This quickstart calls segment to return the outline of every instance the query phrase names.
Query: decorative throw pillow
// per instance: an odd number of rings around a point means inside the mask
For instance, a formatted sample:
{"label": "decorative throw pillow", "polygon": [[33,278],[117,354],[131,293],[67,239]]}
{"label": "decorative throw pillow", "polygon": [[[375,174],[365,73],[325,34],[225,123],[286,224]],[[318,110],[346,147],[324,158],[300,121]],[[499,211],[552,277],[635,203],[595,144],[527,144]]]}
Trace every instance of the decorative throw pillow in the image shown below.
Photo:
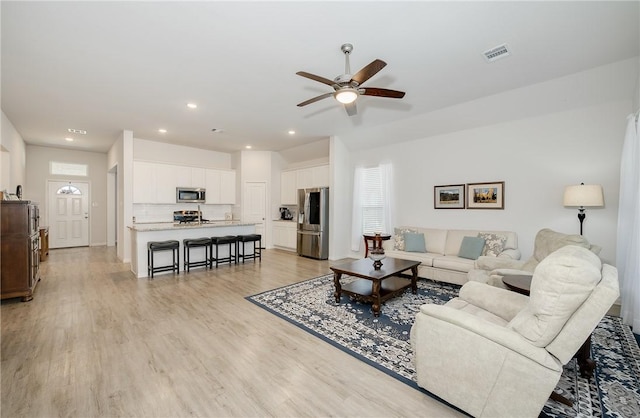
{"label": "decorative throw pillow", "polygon": [[507,239],[507,236],[491,233],[484,233],[482,232],[478,234],[478,238],[482,238],[486,241],[481,255],[488,256],[492,256],[497,257],[504,249],[505,243]]}
{"label": "decorative throw pillow", "polygon": [[482,237],[477,237],[465,236],[462,241],[458,255],[460,257],[475,260],[482,254],[485,245],[485,241]]}
{"label": "decorative throw pillow", "polygon": [[393,239],[394,245],[393,249],[395,250],[404,251],[405,249],[404,233],[417,233],[417,229],[407,228],[394,228],[394,234]]}
{"label": "decorative throw pillow", "polygon": [[426,247],[425,238],[423,233],[403,233],[405,244],[405,251],[410,252],[419,252],[426,253]]}

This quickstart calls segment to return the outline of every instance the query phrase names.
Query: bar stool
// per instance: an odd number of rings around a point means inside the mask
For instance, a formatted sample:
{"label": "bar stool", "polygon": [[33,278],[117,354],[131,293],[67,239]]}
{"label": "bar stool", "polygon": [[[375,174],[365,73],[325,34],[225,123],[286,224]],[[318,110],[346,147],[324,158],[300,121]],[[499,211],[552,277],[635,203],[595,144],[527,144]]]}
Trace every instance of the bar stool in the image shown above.
{"label": "bar stool", "polygon": [[[213,268],[213,264],[214,260],[216,269],[220,263],[229,263],[234,262],[234,264],[237,264],[237,256],[236,258],[237,251],[233,251],[235,250],[237,238],[231,235],[227,236],[213,237],[211,238],[212,244],[212,248],[210,262],[210,267]],[[228,245],[228,257],[221,258],[219,255],[219,245]],[[213,255],[213,247],[215,247],[215,258]]]}
{"label": "bar stool", "polygon": [[[209,238],[206,237],[202,238],[183,239],[184,265],[184,270],[189,272],[191,267],[202,267],[200,266],[208,267],[210,262],[209,260],[211,255],[211,248],[212,240]],[[204,248],[204,259],[199,261],[191,261],[190,257],[192,248]]]}
{"label": "bar stool", "polygon": [[[155,272],[171,271],[179,273],[179,241],[175,240],[171,240],[167,241],[150,241],[147,243],[148,253],[148,257],[147,261],[148,265],[148,274],[152,279]],[[173,260],[171,265],[157,266],[159,267],[154,266],[154,252],[167,251],[172,250],[172,258]]]}
{"label": "bar stool", "polygon": [[[242,263],[244,263],[245,259],[253,259],[255,263],[255,259],[258,258],[261,263],[261,234],[250,234],[246,235],[240,235],[237,237],[236,250],[236,256],[238,259],[242,258]],[[253,254],[246,254],[245,244],[252,241],[253,245]]]}

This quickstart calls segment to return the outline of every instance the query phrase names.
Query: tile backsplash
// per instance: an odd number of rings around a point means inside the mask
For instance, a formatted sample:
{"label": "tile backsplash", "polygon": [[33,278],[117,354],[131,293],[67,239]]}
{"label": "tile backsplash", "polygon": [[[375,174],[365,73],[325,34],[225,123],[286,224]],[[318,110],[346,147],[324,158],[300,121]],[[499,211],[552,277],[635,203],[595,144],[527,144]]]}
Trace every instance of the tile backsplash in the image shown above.
{"label": "tile backsplash", "polygon": [[[198,210],[198,204],[192,204],[187,203],[183,204],[169,204],[165,205],[157,204],[133,204],[133,218],[135,223],[173,222],[173,212],[177,210]],[[202,218],[210,220],[225,220],[225,215],[233,213],[233,205],[214,205],[200,204],[200,209],[202,212]],[[234,219],[238,218],[234,215]]]}

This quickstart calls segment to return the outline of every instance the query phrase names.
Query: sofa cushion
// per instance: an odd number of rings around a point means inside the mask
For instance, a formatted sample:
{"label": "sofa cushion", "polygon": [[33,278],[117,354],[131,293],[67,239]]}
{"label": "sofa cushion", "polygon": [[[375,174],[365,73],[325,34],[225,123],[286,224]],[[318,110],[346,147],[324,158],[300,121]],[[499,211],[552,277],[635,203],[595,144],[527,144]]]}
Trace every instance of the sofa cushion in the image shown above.
{"label": "sofa cushion", "polygon": [[385,251],[386,256],[405,260],[417,261],[421,261],[421,266],[432,267],[434,258],[441,257],[439,254],[411,252],[401,251],[389,249]]}
{"label": "sofa cushion", "polygon": [[423,233],[413,233],[407,232],[403,234],[405,243],[405,251],[410,252],[418,252],[425,253],[427,252],[426,247],[425,241],[425,237]]}
{"label": "sofa cushion", "polygon": [[510,322],[509,326],[537,347],[544,347],[552,341],[564,326],[568,319],[589,296],[602,277],[601,272],[602,265],[599,257],[585,248],[571,245],[565,246],[554,252],[541,261],[536,268],[532,279],[529,304]]}
{"label": "sofa cushion", "polygon": [[479,237],[475,237],[465,236],[458,252],[458,256],[464,258],[475,260],[481,255],[485,246],[485,240]]}
{"label": "sofa cushion", "polygon": [[403,251],[405,250],[405,245],[404,234],[409,232],[416,233],[418,232],[416,228],[394,228],[393,245],[393,249]]}
{"label": "sofa cushion", "polygon": [[504,249],[507,238],[506,236],[500,234],[484,232],[478,233],[478,237],[485,239],[485,245],[482,251],[482,255],[487,256],[492,256],[497,257]]}
{"label": "sofa cushion", "polygon": [[459,257],[455,256],[440,256],[433,259],[433,267],[449,270],[463,272],[467,272],[474,268],[474,260]]}

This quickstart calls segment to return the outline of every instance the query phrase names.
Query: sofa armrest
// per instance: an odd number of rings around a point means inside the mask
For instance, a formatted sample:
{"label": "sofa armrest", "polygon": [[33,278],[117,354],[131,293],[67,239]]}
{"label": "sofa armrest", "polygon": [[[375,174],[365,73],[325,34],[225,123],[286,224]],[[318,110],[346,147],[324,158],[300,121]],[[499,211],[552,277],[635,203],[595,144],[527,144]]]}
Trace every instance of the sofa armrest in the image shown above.
{"label": "sofa armrest", "polygon": [[[465,330],[512,351],[554,371],[561,372],[562,366],[543,348],[534,346],[514,330],[487,321],[468,312],[458,310],[444,305],[426,304],[421,306],[414,325],[411,331],[411,341],[415,348],[421,326],[439,327],[438,335],[447,335]],[[473,351],[490,348],[480,348],[474,344]]]}
{"label": "sofa armrest", "polygon": [[502,268],[519,269],[525,264],[519,260],[515,260],[508,258],[501,258],[489,256],[481,256],[474,262],[474,268],[479,269],[491,271],[493,270]]}
{"label": "sofa armrest", "polygon": [[478,282],[468,282],[460,289],[459,298],[473,305],[498,316],[508,322],[512,320],[529,302],[529,297],[509,290]]}
{"label": "sofa armrest", "polygon": [[497,257],[497,258],[501,258],[515,260],[520,260],[521,256],[521,253],[519,249],[506,249],[500,253]]}

